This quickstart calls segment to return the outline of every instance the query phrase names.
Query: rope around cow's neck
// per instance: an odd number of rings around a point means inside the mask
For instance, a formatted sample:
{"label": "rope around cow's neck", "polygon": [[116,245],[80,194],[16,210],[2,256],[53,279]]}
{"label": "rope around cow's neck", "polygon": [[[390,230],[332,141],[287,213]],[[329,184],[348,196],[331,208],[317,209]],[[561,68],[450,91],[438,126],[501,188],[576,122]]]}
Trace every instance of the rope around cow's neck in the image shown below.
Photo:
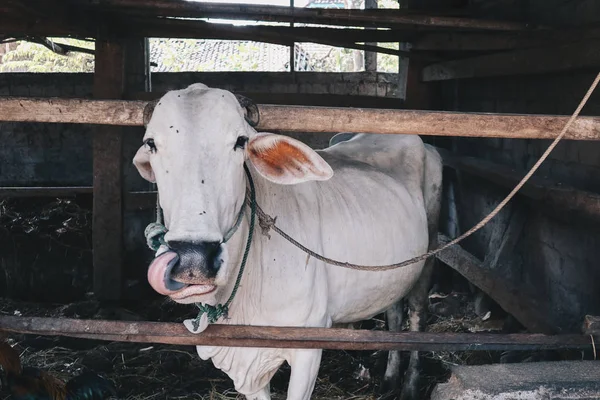
{"label": "rope around cow's neck", "polygon": [[[223,304],[212,305],[200,303],[195,304],[199,311],[198,315],[192,322],[195,331],[198,330],[202,316],[206,313],[209,323],[213,323],[222,317],[227,317],[229,308],[238,290],[247,261],[252,242],[256,215],[256,196],[254,183],[247,166],[244,163],[244,169],[248,179],[249,189],[246,194],[246,196],[234,225],[224,236],[223,243],[227,242],[237,230],[243,217],[247,202],[250,206],[250,219],[248,237],[238,274],[231,294],[227,301]],[[160,205],[157,192],[157,203],[156,222],[149,224],[145,231],[148,246],[156,252],[161,246],[167,246],[164,236],[168,230],[163,223],[162,209]]]}
{"label": "rope around cow's neck", "polygon": [[[292,244],[309,255],[328,264],[356,270],[371,271],[384,271],[404,267],[429,258],[458,243],[479,230],[498,214],[502,209],[516,194],[531,177],[564,136],[585,105],[600,81],[600,72],[595,79],[580,103],[560,133],[540,158],[523,178],[498,206],[477,224],[466,232],[443,246],[413,258],[394,264],[374,266],[368,266],[349,263],[331,259],[323,256],[305,247],[276,226],[276,219],[264,212],[257,204],[254,185],[246,164],[244,166],[250,187],[250,193],[246,197],[245,203],[249,201],[251,208],[251,218],[248,239],[239,273],[231,295],[225,305],[210,306],[201,304],[197,305],[200,310],[198,316],[194,321],[194,326],[197,330],[202,314],[207,313],[211,324],[227,313],[229,307],[238,289],[251,245],[255,214],[259,216],[259,224],[266,236],[271,228]],[[159,205],[157,203],[157,222],[149,225],[146,229],[146,238],[150,247],[156,250],[161,244],[165,244],[164,237],[166,229],[162,223],[162,217]]]}
{"label": "rope around cow's neck", "polygon": [[[246,164],[244,164],[244,168],[250,188],[249,192],[250,202],[250,219],[247,243],[244,252],[237,277],[231,294],[225,304],[218,304],[214,306],[208,304],[196,303],[199,312],[197,316],[192,322],[194,331],[198,330],[202,316],[206,313],[208,319],[208,323],[214,323],[222,317],[227,318],[229,308],[238,290],[247,261],[252,242],[254,229],[257,203],[256,202],[255,186],[250,173]],[[239,217],[234,228],[226,236],[225,242],[231,238],[243,218]],[[242,216],[244,212],[244,207],[243,205],[239,215]],[[244,204],[248,203],[245,198]]]}

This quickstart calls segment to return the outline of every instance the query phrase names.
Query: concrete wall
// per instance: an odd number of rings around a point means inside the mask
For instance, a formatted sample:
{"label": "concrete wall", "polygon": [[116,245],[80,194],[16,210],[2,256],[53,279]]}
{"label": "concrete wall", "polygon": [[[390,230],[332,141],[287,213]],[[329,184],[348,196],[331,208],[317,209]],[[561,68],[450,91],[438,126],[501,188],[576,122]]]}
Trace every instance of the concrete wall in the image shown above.
{"label": "concrete wall", "polygon": [[[515,207],[525,208],[526,224],[510,264],[497,267],[500,273],[518,284],[525,284],[548,300],[548,309],[539,312],[548,312],[559,326],[567,330],[578,330],[584,314],[600,314],[600,293],[597,282],[600,278],[600,236],[597,228],[575,222],[567,224],[516,198],[511,205],[481,231],[464,242],[464,247],[483,260],[492,231],[502,227]],[[571,115],[598,71],[575,70],[567,73],[530,76],[497,77],[443,82],[441,89],[445,109],[456,111]],[[562,141],[536,174],[579,189],[600,193],[600,142]],[[483,158],[512,167],[525,173],[538,159],[551,142],[538,140],[476,139],[461,138],[451,141],[454,151],[463,155]],[[489,10],[496,18],[503,14],[543,23],[575,24],[600,19],[600,2],[587,2],[529,1],[525,9],[502,2],[505,6]],[[463,233],[488,213],[508,194],[508,190],[498,187],[464,173],[459,175],[455,183],[458,215],[448,226],[458,226]],[[600,115],[600,92],[596,91],[581,115]]]}

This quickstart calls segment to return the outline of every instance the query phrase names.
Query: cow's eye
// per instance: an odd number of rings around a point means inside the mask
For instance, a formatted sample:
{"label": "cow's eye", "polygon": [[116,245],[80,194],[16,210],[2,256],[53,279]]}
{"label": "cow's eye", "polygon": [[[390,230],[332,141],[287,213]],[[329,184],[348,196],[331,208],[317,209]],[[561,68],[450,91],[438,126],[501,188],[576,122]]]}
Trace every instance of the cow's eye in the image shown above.
{"label": "cow's eye", "polygon": [[157,150],[156,146],[153,139],[148,139],[143,143],[147,146],[148,146],[151,152],[156,152]]}
{"label": "cow's eye", "polygon": [[234,150],[240,149],[244,149],[246,144],[247,143],[249,138],[245,136],[242,136],[238,137],[234,147]]}

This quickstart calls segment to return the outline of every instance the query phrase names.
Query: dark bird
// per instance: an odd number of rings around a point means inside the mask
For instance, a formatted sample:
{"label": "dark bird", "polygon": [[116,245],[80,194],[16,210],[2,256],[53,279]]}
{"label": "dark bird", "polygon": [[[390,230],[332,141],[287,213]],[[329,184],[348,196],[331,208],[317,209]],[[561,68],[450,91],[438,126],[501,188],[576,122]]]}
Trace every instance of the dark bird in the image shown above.
{"label": "dark bird", "polygon": [[56,377],[43,370],[32,367],[22,367],[18,353],[7,342],[0,342],[0,364],[3,368],[6,376],[6,385],[12,396],[12,400],[103,400],[112,396],[116,397],[116,390],[113,383],[90,371],[85,372],[69,380],[66,384]]}

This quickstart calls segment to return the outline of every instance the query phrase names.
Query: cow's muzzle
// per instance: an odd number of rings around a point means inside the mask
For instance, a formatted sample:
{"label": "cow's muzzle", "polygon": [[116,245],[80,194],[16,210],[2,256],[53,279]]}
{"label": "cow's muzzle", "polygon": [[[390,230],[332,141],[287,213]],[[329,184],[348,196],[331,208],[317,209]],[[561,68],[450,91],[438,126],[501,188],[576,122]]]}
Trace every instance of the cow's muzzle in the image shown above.
{"label": "cow's muzzle", "polygon": [[148,280],[150,284],[158,293],[170,296],[175,299],[193,295],[197,296],[209,293],[215,290],[214,280],[223,261],[221,257],[222,253],[221,243],[217,242],[190,243],[185,242],[169,242],[170,250],[155,258],[148,270]]}

